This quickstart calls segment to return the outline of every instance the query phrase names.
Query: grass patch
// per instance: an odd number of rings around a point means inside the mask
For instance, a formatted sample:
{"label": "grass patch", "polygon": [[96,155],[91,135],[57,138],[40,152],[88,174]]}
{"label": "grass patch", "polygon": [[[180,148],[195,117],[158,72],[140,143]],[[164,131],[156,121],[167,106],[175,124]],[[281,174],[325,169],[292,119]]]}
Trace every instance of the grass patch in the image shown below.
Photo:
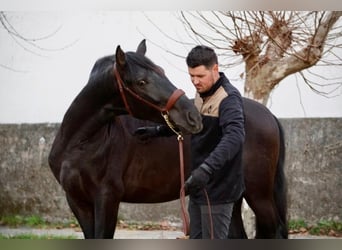
{"label": "grass patch", "polygon": [[325,220],[318,222],[317,225],[311,226],[309,229],[309,233],[315,235],[326,235],[337,236],[342,237],[342,223],[340,222],[332,221],[328,221]]}
{"label": "grass patch", "polygon": [[299,220],[293,220],[289,221],[288,226],[289,232],[290,234],[303,233],[307,233],[313,235],[326,235],[336,237],[342,237],[342,222],[323,220],[315,224],[309,224],[300,218]]}
{"label": "grass patch", "polygon": [[79,227],[78,221],[74,220],[76,219],[65,222],[50,222],[37,215],[26,216],[16,215],[5,215],[7,216],[2,216],[0,219],[0,225],[16,228],[22,226],[26,227],[39,228],[74,228]]}
{"label": "grass patch", "polygon": [[[14,228],[21,227],[25,227],[43,229],[56,228],[54,229],[71,228],[77,228],[78,224],[75,220],[71,220],[66,222],[56,222],[52,223],[46,220],[39,216],[35,215],[28,216],[14,215],[8,215],[0,217],[0,225],[9,227]],[[25,233],[14,235],[5,235],[0,233],[0,240],[3,239],[58,239],[77,239],[77,235],[59,235],[43,234]]]}
{"label": "grass patch", "polygon": [[302,228],[306,228],[308,227],[307,223],[303,220],[299,219],[301,220],[293,220],[289,221],[288,226],[289,230],[298,230]]}
{"label": "grass patch", "polygon": [[10,227],[27,226],[32,227],[45,225],[47,223],[40,217],[35,215],[26,217],[18,215],[12,215],[8,216],[3,216],[0,221],[1,225],[5,225]]}
{"label": "grass patch", "polygon": [[5,235],[0,234],[0,240],[7,239],[34,239],[38,240],[55,239],[78,239],[77,237],[72,235],[65,236],[47,235],[49,234],[44,235],[28,234],[20,234],[11,236]]}

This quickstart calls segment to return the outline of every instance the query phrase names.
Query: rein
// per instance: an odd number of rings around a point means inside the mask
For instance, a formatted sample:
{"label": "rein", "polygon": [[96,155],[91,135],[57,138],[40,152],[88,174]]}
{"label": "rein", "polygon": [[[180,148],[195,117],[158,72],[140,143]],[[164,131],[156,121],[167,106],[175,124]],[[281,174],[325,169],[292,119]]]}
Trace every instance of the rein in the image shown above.
{"label": "rein", "polygon": [[129,94],[133,97],[143,103],[161,112],[161,114],[169,128],[177,135],[177,139],[179,144],[180,168],[181,186],[180,192],[180,196],[183,225],[183,231],[185,236],[189,235],[189,217],[186,208],[184,184],[185,183],[184,168],[183,136],[181,132],[177,130],[170,120],[169,117],[169,111],[180,97],[186,93],[182,89],[177,89],[172,93],[167,102],[165,106],[163,107],[158,106],[146,100],[133,91],[125,85],[118,71],[115,62],[114,67],[114,73],[117,80],[120,93],[125,106],[129,114],[133,116],[132,111],[128,103],[125,93],[126,90]]}

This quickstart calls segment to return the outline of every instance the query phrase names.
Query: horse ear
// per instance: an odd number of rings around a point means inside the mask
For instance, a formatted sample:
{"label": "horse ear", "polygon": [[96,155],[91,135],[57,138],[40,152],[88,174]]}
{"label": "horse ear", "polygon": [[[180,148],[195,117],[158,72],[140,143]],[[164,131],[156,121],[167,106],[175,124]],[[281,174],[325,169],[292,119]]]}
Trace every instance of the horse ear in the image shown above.
{"label": "horse ear", "polygon": [[116,49],[116,62],[120,67],[124,67],[126,63],[126,56],[122,49],[121,48],[119,44]]}
{"label": "horse ear", "polygon": [[137,51],[136,49],[136,53],[141,55],[145,55],[146,51],[146,41],[147,40],[143,39],[138,46]]}

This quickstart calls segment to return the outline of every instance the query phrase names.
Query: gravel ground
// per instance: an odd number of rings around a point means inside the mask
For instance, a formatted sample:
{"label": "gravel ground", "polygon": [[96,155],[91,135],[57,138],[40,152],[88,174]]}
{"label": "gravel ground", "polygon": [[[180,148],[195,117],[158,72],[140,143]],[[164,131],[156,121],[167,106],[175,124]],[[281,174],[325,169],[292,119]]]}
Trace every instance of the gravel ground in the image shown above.
{"label": "gravel ground", "polygon": [[[183,236],[183,231],[156,230],[147,231],[143,230],[132,230],[118,229],[115,234],[114,239],[176,239]],[[37,229],[21,227],[22,228],[12,228],[0,226],[0,234],[8,236],[12,236],[20,234],[50,235],[59,236],[73,236],[80,239],[83,239],[83,235],[81,231],[70,228],[58,229]],[[331,237],[327,236],[316,236],[305,234],[290,234],[288,239],[342,239],[342,238]]]}

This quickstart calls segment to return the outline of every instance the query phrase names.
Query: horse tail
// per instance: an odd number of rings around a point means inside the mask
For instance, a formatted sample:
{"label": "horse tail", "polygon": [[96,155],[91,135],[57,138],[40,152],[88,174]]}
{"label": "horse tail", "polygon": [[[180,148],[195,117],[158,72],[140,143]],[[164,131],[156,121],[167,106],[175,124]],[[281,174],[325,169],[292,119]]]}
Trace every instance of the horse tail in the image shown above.
{"label": "horse tail", "polygon": [[276,172],[275,180],[274,197],[279,218],[279,228],[278,228],[281,238],[288,238],[287,212],[287,186],[285,174],[284,170],[285,158],[285,137],[283,127],[279,121],[275,116],[275,119],[278,125],[279,131],[280,142],[279,155]]}

